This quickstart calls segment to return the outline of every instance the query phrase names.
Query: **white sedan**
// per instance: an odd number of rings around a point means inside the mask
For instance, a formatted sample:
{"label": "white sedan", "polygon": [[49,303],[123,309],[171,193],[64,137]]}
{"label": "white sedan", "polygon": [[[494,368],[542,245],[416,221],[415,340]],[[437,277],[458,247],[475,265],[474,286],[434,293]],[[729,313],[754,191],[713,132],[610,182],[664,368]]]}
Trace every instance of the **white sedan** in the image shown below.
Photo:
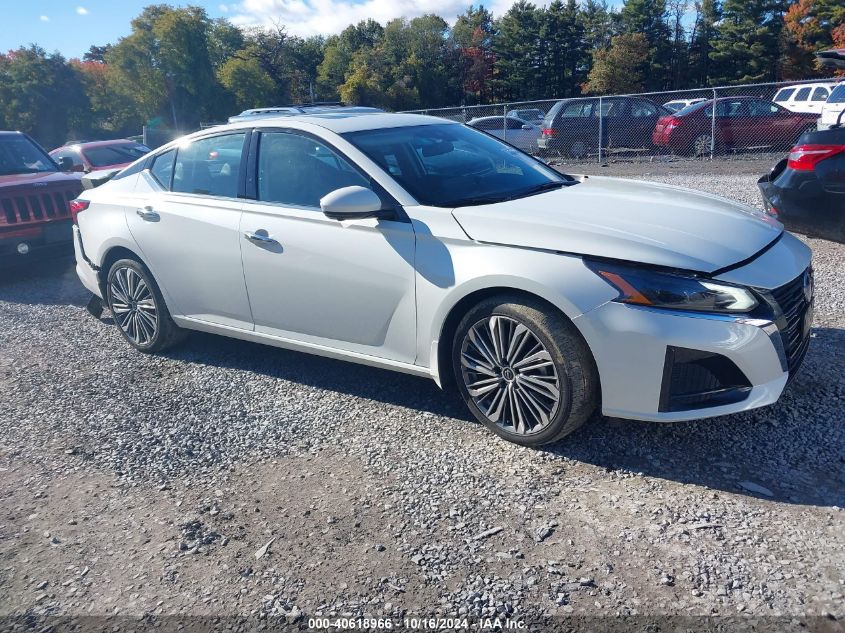
{"label": "white sedan", "polygon": [[433,378],[440,385],[455,385],[470,411],[491,430],[510,441],[535,447],[572,433],[596,411],[615,417],[662,421],[686,420],[732,413],[775,403],[801,364],[809,342],[813,295],[810,249],[764,212],[704,193],[630,180],[566,175],[472,127],[421,115],[340,113],[263,118],[208,129],[166,145],[71,202],[78,275],[85,286],[109,307],[120,335],[140,353],[161,352],[193,329]]}

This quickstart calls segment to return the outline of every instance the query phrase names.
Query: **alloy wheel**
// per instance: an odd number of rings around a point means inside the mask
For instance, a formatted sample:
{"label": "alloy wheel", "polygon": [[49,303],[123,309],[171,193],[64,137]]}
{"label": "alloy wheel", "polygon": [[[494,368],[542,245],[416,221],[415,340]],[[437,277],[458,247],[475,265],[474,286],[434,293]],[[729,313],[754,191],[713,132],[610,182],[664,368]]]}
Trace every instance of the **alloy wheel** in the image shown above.
{"label": "alloy wheel", "polygon": [[462,378],[469,397],[484,416],[507,432],[516,435],[533,435],[543,430],[555,418],[561,403],[561,385],[555,365],[549,352],[536,335],[525,325],[509,317],[494,315],[477,322],[469,329],[462,342],[460,359]]}
{"label": "alloy wheel", "polygon": [[696,157],[702,157],[709,156],[712,146],[712,139],[711,135],[707,134],[705,135],[701,135],[695,139],[693,150]]}
{"label": "alloy wheel", "polygon": [[153,293],[148,285],[138,272],[129,267],[122,267],[115,271],[110,282],[111,310],[119,326],[129,339],[137,345],[142,346],[149,345],[155,337],[158,327],[158,312]]}

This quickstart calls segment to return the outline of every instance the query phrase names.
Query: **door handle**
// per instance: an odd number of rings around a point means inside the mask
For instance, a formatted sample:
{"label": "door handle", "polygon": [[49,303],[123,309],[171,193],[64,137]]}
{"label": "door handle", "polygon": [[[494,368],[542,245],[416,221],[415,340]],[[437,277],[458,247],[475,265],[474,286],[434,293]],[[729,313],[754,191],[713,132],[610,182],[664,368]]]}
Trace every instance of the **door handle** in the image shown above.
{"label": "door handle", "polygon": [[136,212],[138,216],[147,221],[158,221],[160,218],[159,214],[150,206],[145,206],[145,207],[137,209]]}
{"label": "door handle", "polygon": [[244,235],[245,238],[255,243],[262,244],[277,244],[278,242],[267,234],[267,232],[262,229],[255,232],[245,232]]}

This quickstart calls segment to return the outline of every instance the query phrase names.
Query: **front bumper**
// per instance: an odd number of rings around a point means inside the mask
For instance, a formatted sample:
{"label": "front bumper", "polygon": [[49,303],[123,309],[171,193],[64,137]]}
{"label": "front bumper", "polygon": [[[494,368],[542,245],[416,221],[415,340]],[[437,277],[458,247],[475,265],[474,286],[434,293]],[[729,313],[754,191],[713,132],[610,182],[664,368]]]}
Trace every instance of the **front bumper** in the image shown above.
{"label": "front bumper", "polygon": [[[4,228],[0,233],[0,259],[16,258],[22,260],[46,252],[69,252],[72,236],[70,222],[59,220],[28,226],[18,227],[14,225]],[[21,245],[25,246],[25,254],[21,254]]]}
{"label": "front bumper", "polygon": [[[651,421],[683,421],[730,414],[775,403],[797,372],[807,351],[812,317],[812,276],[805,284],[804,277],[810,263],[810,251],[794,237],[784,233],[783,238],[754,261],[717,278],[756,287],[763,303],[773,302],[770,316],[731,315],[664,310],[630,305],[611,301],[577,317],[574,321],[592,350],[599,373],[602,393],[602,411],[606,416]],[[806,291],[810,300],[801,299]]]}

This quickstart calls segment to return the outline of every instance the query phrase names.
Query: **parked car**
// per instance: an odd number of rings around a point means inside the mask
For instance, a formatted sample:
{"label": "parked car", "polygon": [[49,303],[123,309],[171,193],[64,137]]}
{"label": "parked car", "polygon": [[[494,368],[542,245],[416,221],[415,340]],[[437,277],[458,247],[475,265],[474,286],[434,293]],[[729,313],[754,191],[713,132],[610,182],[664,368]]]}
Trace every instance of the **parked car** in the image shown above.
{"label": "parked car", "polygon": [[121,168],[127,166],[152,150],[140,143],[124,139],[113,140],[71,143],[50,151],[50,156],[57,161],[64,159],[70,160],[73,166],[72,170],[86,173],[100,169]]}
{"label": "parked car", "polygon": [[[676,153],[687,153],[696,156],[710,155],[712,144],[716,152],[744,148],[767,147],[777,149],[785,149],[791,147],[803,132],[816,128],[815,115],[792,112],[770,101],[754,97],[717,98],[715,108],[715,126],[713,122],[713,100],[695,104],[658,120],[651,138],[656,146],[666,148]],[[715,127],[715,144],[712,134]]]}
{"label": "parked car", "polygon": [[688,106],[705,101],[707,99],[701,98],[693,98],[689,99],[678,99],[667,102],[663,104],[663,107],[671,111],[672,112],[676,112]]}
{"label": "parked car", "polygon": [[515,117],[489,116],[471,119],[467,125],[484,131],[506,141],[524,151],[531,153],[537,153],[537,142],[541,135],[541,129],[536,125],[527,122]]}
{"label": "parked car", "polygon": [[832,91],[836,86],[835,81],[825,83],[815,83],[799,84],[782,88],[772,97],[774,102],[793,112],[809,113],[817,115],[821,114],[823,106]]}
{"label": "parked car", "polygon": [[229,118],[227,122],[232,123],[260,118],[274,117],[307,113],[314,114],[336,112],[341,109],[343,113],[369,113],[384,112],[379,108],[360,106],[348,106],[341,102],[316,102],[311,104],[301,104],[249,109]]}
{"label": "parked car", "polygon": [[354,114],[343,117],[297,115],[239,123],[203,131],[162,147],[74,201],[77,271],[85,287],[108,304],[121,335],[139,352],[158,352],[177,342],[187,330],[200,330],[424,376],[457,387],[472,414],[504,439],[537,446],[566,436],[586,421],[598,407],[608,416],[659,421],[688,420],[746,410],[775,402],[799,368],[809,341],[812,306],[811,250],[763,211],[699,192],[663,185],[601,177],[570,177],[472,127],[414,114]]}
{"label": "parked car", "polygon": [[543,122],[542,135],[538,142],[541,152],[581,158],[598,149],[600,128],[603,147],[639,149],[652,147],[651,134],[659,117],[669,114],[668,110],[648,99],[637,97],[611,97],[602,99],[601,112],[599,117],[599,98],[582,98],[568,99],[558,102],[550,109]]}
{"label": "parked car", "polygon": [[507,117],[514,117],[523,121],[539,126],[545,117],[545,113],[543,110],[536,108],[528,108],[526,109],[514,109],[507,112]]}
{"label": "parked car", "polygon": [[[816,127],[820,130],[828,129],[842,121],[843,113],[845,110],[845,79],[836,85],[822,108],[822,112]],[[845,48],[840,49],[833,49],[817,52],[816,56],[818,60],[823,66],[830,67],[840,70],[845,70]]]}
{"label": "parked car", "polygon": [[[24,255],[49,247],[71,246],[72,234],[68,203],[78,195],[82,189],[79,174],[63,173],[60,168],[34,140],[20,132],[0,131],[0,257]],[[65,162],[64,167],[68,172],[70,166]]]}
{"label": "parked car", "polygon": [[762,177],[758,183],[766,210],[788,227],[811,235],[845,243],[845,125],[821,131],[810,132],[803,135],[787,157],[777,163],[768,174]]}

